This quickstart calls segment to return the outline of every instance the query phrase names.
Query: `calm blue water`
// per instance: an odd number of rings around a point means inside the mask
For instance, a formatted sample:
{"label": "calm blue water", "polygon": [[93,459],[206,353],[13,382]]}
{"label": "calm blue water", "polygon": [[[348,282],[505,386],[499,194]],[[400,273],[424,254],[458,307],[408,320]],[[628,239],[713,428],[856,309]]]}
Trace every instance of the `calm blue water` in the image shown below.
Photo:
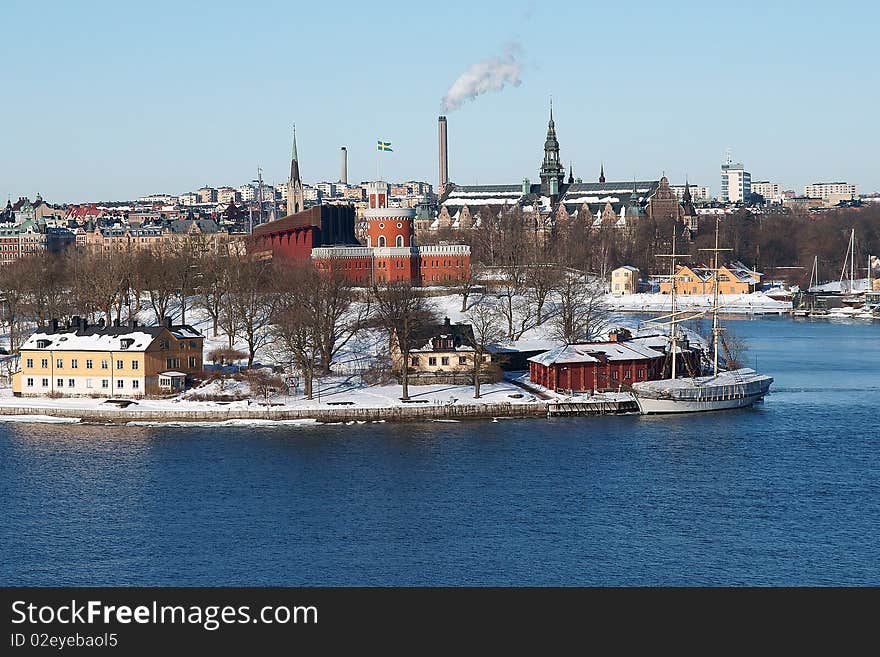
{"label": "calm blue water", "polygon": [[158,429],[0,424],[0,585],[142,585],[677,584],[880,584],[880,326],[795,322],[783,318],[733,322],[733,329],[750,342],[749,362],[776,376],[775,393],[756,409],[683,417],[631,417],[456,423],[383,424],[273,429]]}

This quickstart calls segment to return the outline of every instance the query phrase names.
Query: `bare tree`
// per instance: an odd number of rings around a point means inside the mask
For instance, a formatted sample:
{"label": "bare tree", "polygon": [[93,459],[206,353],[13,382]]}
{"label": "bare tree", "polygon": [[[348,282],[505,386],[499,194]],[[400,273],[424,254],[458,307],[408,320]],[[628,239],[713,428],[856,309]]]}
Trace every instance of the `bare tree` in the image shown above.
{"label": "bare tree", "polygon": [[551,333],[553,337],[567,344],[574,344],[594,339],[610,326],[610,314],[604,302],[605,291],[601,283],[584,275],[567,272],[561,281],[557,294],[558,300],[556,312],[551,318]]}
{"label": "bare tree", "polygon": [[535,305],[535,318],[538,325],[542,324],[546,318],[543,315],[543,310],[549,295],[559,287],[563,277],[563,270],[554,263],[537,263],[528,268],[527,280]]}
{"label": "bare tree", "polygon": [[208,313],[212,321],[213,336],[217,338],[219,326],[224,305],[224,297],[230,289],[230,258],[226,249],[219,249],[205,251],[199,255],[196,264],[197,275],[195,288],[197,305]]}
{"label": "bare tree", "polygon": [[25,291],[23,290],[21,273],[18,262],[13,262],[0,267],[0,295],[2,295],[2,302],[3,320],[9,330],[9,352],[15,352],[19,347],[22,319],[22,308],[25,303]]}
{"label": "bare tree", "polygon": [[410,364],[410,355],[415,343],[415,335],[422,329],[438,321],[436,313],[421,292],[405,281],[387,281],[373,287],[374,305],[374,317],[379,325],[388,333],[390,343],[396,347],[400,355],[400,366],[403,400],[408,400],[408,372]]}
{"label": "bare tree", "polygon": [[505,332],[501,326],[500,317],[496,308],[485,301],[476,304],[466,313],[465,318],[471,326],[473,334],[472,346],[474,350],[473,363],[474,398],[480,398],[480,390],[481,376],[484,370],[485,357],[489,354],[489,346],[502,340]]}
{"label": "bare tree", "polygon": [[177,263],[174,253],[169,249],[162,248],[154,250],[143,250],[137,256],[137,268],[140,273],[144,288],[148,292],[151,306],[155,315],[157,324],[161,324],[169,312],[170,304],[178,294],[179,284],[177,269]]}
{"label": "bare tree", "polygon": [[303,379],[305,396],[309,399],[313,399],[313,384],[320,359],[322,350],[320,342],[321,321],[317,316],[321,309],[321,302],[316,298],[320,296],[321,275],[310,267],[285,267],[279,273],[281,278],[279,299],[272,318],[272,322],[278,348],[277,352],[285,361],[295,363]]}
{"label": "bare tree", "polygon": [[274,287],[275,283],[271,261],[256,258],[245,255],[237,256],[231,280],[231,292],[227,295],[226,310],[239,335],[246,342],[248,353],[247,368],[252,366],[257,352],[272,342],[274,338],[270,323],[278,297]]}
{"label": "bare tree", "polygon": [[358,302],[352,285],[341,271],[320,272],[311,268],[306,278],[309,282],[310,292],[303,301],[310,311],[315,327],[315,336],[319,351],[322,374],[329,374],[332,361],[336,355],[356,334],[370,315],[370,298]]}

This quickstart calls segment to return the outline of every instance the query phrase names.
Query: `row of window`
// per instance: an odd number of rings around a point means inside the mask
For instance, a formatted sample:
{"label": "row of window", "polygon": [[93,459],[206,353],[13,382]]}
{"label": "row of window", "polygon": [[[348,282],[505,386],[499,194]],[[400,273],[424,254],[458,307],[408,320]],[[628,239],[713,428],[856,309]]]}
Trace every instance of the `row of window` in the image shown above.
{"label": "row of window", "polygon": [[[57,378],[55,388],[65,388],[65,378]],[[116,379],[116,389],[124,389],[125,379]],[[140,380],[131,380],[131,388],[137,391],[140,387]],[[67,388],[76,388],[76,380],[72,378],[67,379]],[[101,379],[101,389],[107,389],[111,386],[108,379]],[[85,388],[89,389],[93,389],[93,379],[89,378],[85,380]],[[50,382],[49,378],[41,378],[41,386],[48,389]],[[34,387],[35,378],[26,378],[26,387]]]}
{"label": "row of window", "polygon": [[[416,356],[411,356],[410,365],[414,367],[420,365],[420,357]],[[440,359],[440,364],[444,366],[450,365],[450,357],[446,356],[442,356]],[[468,358],[465,356],[458,356],[458,365],[468,365]],[[432,356],[428,358],[428,366],[436,366],[438,358]],[[483,362],[489,362],[491,357],[487,355],[483,357]]]}
{"label": "row of window", "polygon": [[[92,359],[85,359],[85,369],[94,369],[94,363]],[[79,359],[73,358],[70,362],[71,369],[78,369],[79,365]],[[131,370],[139,370],[139,360],[131,360]],[[124,369],[125,365],[124,360],[116,360],[115,365],[117,369]],[[60,369],[64,367],[64,360],[59,357],[56,361],[56,368]],[[41,360],[41,368],[46,369],[49,367],[49,360],[45,358]],[[34,359],[28,358],[26,361],[26,368],[34,368]],[[101,369],[109,369],[109,360],[101,360]]]}

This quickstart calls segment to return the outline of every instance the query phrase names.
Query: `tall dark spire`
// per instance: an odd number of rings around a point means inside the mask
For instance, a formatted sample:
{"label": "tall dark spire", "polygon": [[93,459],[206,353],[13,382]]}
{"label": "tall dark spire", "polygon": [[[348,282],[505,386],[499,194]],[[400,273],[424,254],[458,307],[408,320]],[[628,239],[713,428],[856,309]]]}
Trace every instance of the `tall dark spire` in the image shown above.
{"label": "tall dark spire", "polygon": [[552,109],[552,98],[550,104],[550,115],[544,147],[544,157],[540,172],[542,194],[549,196],[558,195],[560,186],[564,181],[565,175],[564,168],[560,161],[559,154],[560,148],[556,133]]}
{"label": "tall dark spire", "polygon": [[287,209],[288,215],[295,214],[304,210],[303,188],[299,170],[296,140],[295,125],[293,126],[293,142],[291,155],[290,176],[287,187]]}
{"label": "tall dark spire", "polygon": [[686,179],[686,183],[683,195],[683,202],[687,204],[692,202],[692,196],[689,187],[689,183]]}
{"label": "tall dark spire", "polygon": [[604,163],[602,163],[600,169],[600,175],[598,181],[600,184],[604,184],[606,181],[604,171]]}
{"label": "tall dark spire", "polygon": [[573,167],[570,163],[570,169],[569,173],[568,184],[573,184],[574,182],[573,171]]}

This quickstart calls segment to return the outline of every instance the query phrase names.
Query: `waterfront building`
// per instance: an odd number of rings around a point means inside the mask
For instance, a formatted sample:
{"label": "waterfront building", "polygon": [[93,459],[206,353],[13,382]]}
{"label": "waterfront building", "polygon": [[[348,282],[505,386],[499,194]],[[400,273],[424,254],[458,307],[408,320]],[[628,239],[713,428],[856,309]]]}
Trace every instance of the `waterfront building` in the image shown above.
{"label": "waterfront building", "polygon": [[19,224],[7,224],[0,226],[0,266],[24,257],[42,254],[47,250],[47,235],[41,231],[35,220],[29,219]]}
{"label": "waterfront building", "polygon": [[767,203],[774,203],[778,204],[782,203],[784,197],[780,184],[768,181],[751,181],[751,193],[762,195]]}
{"label": "waterfront building", "polygon": [[[763,274],[747,267],[739,261],[719,267],[718,276],[718,288],[719,294],[747,294],[755,291],[760,285]],[[713,269],[705,266],[679,266],[674,277],[677,294],[686,295],[699,295],[714,294],[715,284],[715,273]],[[670,294],[672,290],[672,281],[667,279],[660,283],[660,294]]]}
{"label": "waterfront building", "polygon": [[670,186],[678,199],[682,200],[684,195],[685,189],[689,189],[692,199],[696,203],[700,203],[710,201],[711,197],[709,187],[705,186],[691,184],[687,183],[686,185],[672,185]]}
{"label": "waterfront building", "polygon": [[217,189],[206,186],[201,188],[196,193],[199,204],[217,203]]}
{"label": "waterfront building", "polygon": [[[368,207],[364,209],[356,230],[357,212],[353,205],[343,203],[317,205],[255,227],[248,243],[248,251],[260,256],[301,264],[312,262],[319,270],[340,272],[355,285],[370,285],[382,281],[406,281],[416,285],[443,285],[467,279],[470,271],[470,246],[460,244],[416,245],[414,228],[416,209],[390,206],[390,186],[385,180],[362,183],[368,199]],[[291,168],[291,180],[288,186],[288,202],[293,207],[303,201],[294,134]]]}
{"label": "waterfront building", "polygon": [[[410,352],[408,366],[410,383],[416,385],[427,385],[439,383],[454,385],[467,385],[473,383],[474,361],[475,355],[473,330],[471,325],[462,323],[452,324],[447,316],[443,323],[423,327],[411,335],[411,343],[416,345]],[[396,339],[391,339],[392,369],[399,374],[403,368],[402,356]],[[481,381],[486,382],[493,380],[496,376],[491,367],[492,354],[484,354],[481,369]]]}
{"label": "waterfront building", "polygon": [[625,265],[612,271],[611,276],[611,293],[615,295],[634,294],[638,292],[639,272],[638,268],[629,265]]}
{"label": "waterfront building", "polygon": [[726,160],[721,166],[721,191],[720,200],[723,202],[729,202],[734,203],[747,201],[751,193],[751,174],[744,169],[743,163],[733,163],[730,153],[728,153]]}
{"label": "waterfront building", "polygon": [[[663,379],[668,368],[668,356],[666,352],[669,344],[668,336],[656,336],[633,338],[624,328],[610,333],[608,341],[563,345],[528,359],[530,381],[551,390],[580,392],[589,391],[615,391],[628,388],[635,382]],[[679,341],[679,370],[699,372],[700,352],[689,345],[685,338]]]}
{"label": "waterfront building", "polygon": [[804,196],[810,198],[818,198],[822,199],[826,207],[832,207],[843,201],[848,201],[858,198],[858,186],[847,182],[819,182],[804,186]]}
{"label": "waterfront building", "polygon": [[675,193],[656,195],[665,177],[660,180],[624,181],[607,180],[603,165],[595,182],[584,182],[575,176],[570,162],[567,173],[562,160],[560,143],[551,107],[544,145],[542,162],[538,174],[538,182],[534,183],[527,177],[517,184],[460,185],[444,179],[447,169],[445,148],[447,124],[445,117],[441,117],[440,129],[442,190],[436,215],[432,222],[420,217],[418,230],[463,229],[479,226],[483,218],[513,209],[520,209],[537,240],[544,240],[552,234],[555,224],[563,218],[579,216],[587,219],[592,227],[611,224],[621,229],[645,216],[678,216],[679,212],[670,206],[676,201]]}
{"label": "waterfront building", "polygon": [[61,396],[138,397],[179,392],[202,374],[204,337],[190,325],[173,325],[169,317],[161,326],[138,326],[135,321],[126,326],[106,326],[102,321],[92,327],[81,317],[74,317],[70,325],[62,326],[54,319],[49,327],[40,328],[25,341],[20,350],[20,370],[13,375],[13,394],[17,396]]}

